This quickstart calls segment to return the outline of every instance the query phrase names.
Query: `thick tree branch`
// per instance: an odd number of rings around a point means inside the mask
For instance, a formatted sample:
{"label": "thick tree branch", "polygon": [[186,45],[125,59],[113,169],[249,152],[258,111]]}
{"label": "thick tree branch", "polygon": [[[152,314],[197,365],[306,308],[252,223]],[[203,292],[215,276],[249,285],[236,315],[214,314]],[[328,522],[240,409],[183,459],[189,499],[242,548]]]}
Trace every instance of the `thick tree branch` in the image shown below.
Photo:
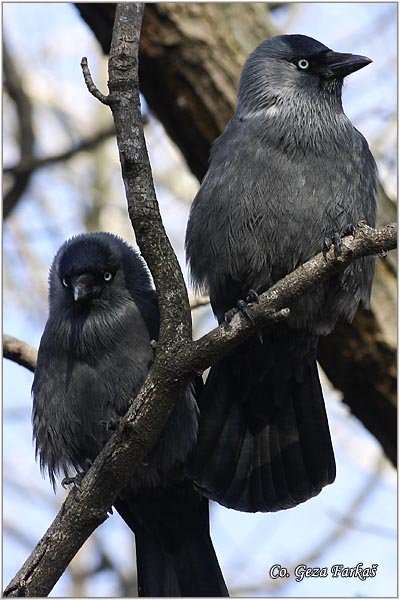
{"label": "thick tree branch", "polygon": [[[284,317],[281,312],[289,307],[301,296],[321,281],[344,269],[352,262],[363,256],[379,254],[383,255],[397,246],[397,224],[393,223],[378,229],[371,228],[365,222],[360,222],[356,229],[355,236],[349,236],[343,239],[340,257],[335,257],[333,248],[327,253],[326,260],[321,252],[281,280],[260,296],[259,304],[251,306],[249,311],[255,323],[259,328],[263,328],[269,320]],[[220,327],[194,342],[195,362],[199,364],[200,370],[204,370],[203,361],[211,364],[234,346],[238,345],[238,340],[247,337],[253,328],[249,323],[243,324],[240,319],[235,318],[228,329]],[[221,347],[219,341],[222,337],[223,342]],[[214,344],[214,339],[218,339],[218,344]]]}

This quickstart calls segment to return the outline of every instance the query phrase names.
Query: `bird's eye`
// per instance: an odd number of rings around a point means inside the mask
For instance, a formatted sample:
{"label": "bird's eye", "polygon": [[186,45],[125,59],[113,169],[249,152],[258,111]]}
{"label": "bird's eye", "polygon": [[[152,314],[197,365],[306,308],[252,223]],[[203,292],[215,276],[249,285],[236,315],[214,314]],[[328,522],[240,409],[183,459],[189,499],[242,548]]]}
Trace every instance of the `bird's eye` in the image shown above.
{"label": "bird's eye", "polygon": [[110,280],[111,282],[112,277],[112,273],[110,272],[105,272],[103,276],[105,281],[109,282]]}
{"label": "bird's eye", "polygon": [[301,59],[297,62],[297,66],[302,70],[307,70],[309,67],[309,61],[305,59]]}
{"label": "bird's eye", "polygon": [[62,281],[63,286],[68,287],[69,287],[69,284],[66,278],[63,278]]}

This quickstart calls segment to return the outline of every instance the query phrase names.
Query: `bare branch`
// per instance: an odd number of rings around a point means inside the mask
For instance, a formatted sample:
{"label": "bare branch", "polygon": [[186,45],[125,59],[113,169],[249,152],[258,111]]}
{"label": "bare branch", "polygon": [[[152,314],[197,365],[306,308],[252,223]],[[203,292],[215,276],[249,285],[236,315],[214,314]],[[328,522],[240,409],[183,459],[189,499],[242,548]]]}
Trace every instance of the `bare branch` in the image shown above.
{"label": "bare branch", "polygon": [[141,252],[152,274],[158,292],[161,318],[159,348],[165,346],[179,346],[180,340],[188,343],[191,339],[191,318],[185,283],[175,254],[164,229],[155,193],[140,114],[138,66],[139,35],[144,5],[139,3],[119,3],[117,7],[109,63],[109,102],[114,117],[123,178],[127,198],[129,214]]}
{"label": "bare branch", "polygon": [[[22,82],[18,74],[18,70],[8,49],[6,42],[3,37],[3,61],[4,79],[5,87],[9,94],[15,105],[18,119],[20,155],[22,161],[33,156],[34,144],[34,133],[32,119],[32,106],[30,98],[25,92]],[[17,204],[28,185],[31,173],[23,173],[16,176],[11,187],[5,194],[3,200],[3,218],[6,219]]]}
{"label": "bare branch", "polygon": [[24,158],[16,165],[5,167],[4,173],[17,176],[29,174],[38,169],[64,161],[68,160],[80,152],[89,150],[106,140],[115,134],[114,126],[97,133],[90,138],[83,140],[78,144],[62,152],[42,158],[36,158],[32,156]]}
{"label": "bare branch", "polygon": [[[321,281],[344,269],[353,261],[364,256],[381,254],[393,249],[397,246],[397,224],[393,223],[378,229],[371,228],[365,222],[360,222],[356,229],[355,236],[348,236],[342,240],[341,254],[336,258],[332,247],[325,258],[321,252],[281,280],[260,296],[258,304],[249,307],[249,312],[258,328],[264,328],[272,320],[276,318],[280,311],[291,306],[299,297]],[[196,371],[202,371],[252,333],[254,333],[254,328],[252,324],[236,315],[230,323],[228,329],[223,325],[193,343],[193,365],[197,366]],[[184,361],[184,356],[178,356],[178,361]]]}
{"label": "bare branch", "polygon": [[[289,307],[302,295],[321,281],[344,269],[353,261],[368,255],[383,255],[397,247],[397,223],[392,223],[378,229],[371,228],[362,221],[356,228],[355,236],[348,236],[342,240],[341,254],[336,257],[332,246],[325,258],[322,252],[305,263],[260,295],[258,304],[249,305],[248,310],[257,328],[264,329],[271,323],[287,318],[289,314]],[[173,359],[173,369],[179,364],[179,377],[184,377],[186,382],[196,373],[202,372],[256,330],[253,325],[236,313],[227,327],[225,324],[220,325],[198,340],[179,349],[178,356]],[[9,336],[4,336],[3,348],[4,356],[34,371],[37,351],[26,343]],[[209,297],[200,298],[206,305],[209,301]]]}
{"label": "bare branch", "polygon": [[83,57],[81,60],[81,66],[84,78],[88,91],[98,100],[105,105],[109,105],[109,97],[103,94],[97,87],[94,83],[89,69],[87,58]]}
{"label": "bare branch", "polygon": [[3,335],[3,356],[34,372],[36,366],[37,356],[37,350],[25,342],[8,335]]}

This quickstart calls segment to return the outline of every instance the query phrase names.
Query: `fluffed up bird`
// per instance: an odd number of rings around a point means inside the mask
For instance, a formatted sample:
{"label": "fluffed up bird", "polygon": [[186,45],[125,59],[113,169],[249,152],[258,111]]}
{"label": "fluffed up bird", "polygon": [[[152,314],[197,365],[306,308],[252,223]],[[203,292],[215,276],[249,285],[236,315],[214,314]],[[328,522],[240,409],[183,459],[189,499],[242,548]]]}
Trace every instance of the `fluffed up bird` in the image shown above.
{"label": "fluffed up bird", "polygon": [[[145,379],[153,360],[153,352],[150,341],[158,339],[159,317],[157,298],[146,266],[139,254],[121,239],[109,233],[100,232],[77,235],[63,244],[54,258],[49,274],[49,315],[40,344],[33,386],[33,433],[42,470],[46,470],[53,485],[58,476],[69,479],[85,472],[111,435],[110,431],[135,397]],[[194,447],[198,431],[198,409],[193,386],[189,386],[176,403],[158,441],[141,466],[133,472],[129,485],[121,492],[115,503],[115,508],[135,534],[138,578],[139,596],[227,596],[227,591],[209,534],[208,501],[194,490],[191,482],[184,477],[182,467]]]}
{"label": "fluffed up bird", "polygon": [[[375,226],[377,177],[376,166],[366,141],[344,113],[342,105],[343,78],[372,62],[363,56],[335,52],[316,40],[303,35],[283,35],[263,41],[249,57],[241,75],[236,113],[212,148],[208,169],[191,209],[186,236],[186,251],[192,279],[197,288],[208,290],[213,310],[220,323],[224,321],[224,314],[253,290],[259,294],[331,243],[340,251],[340,238],[362,220]],[[335,461],[316,361],[318,338],[331,332],[340,316],[352,321],[360,302],[368,308],[374,271],[374,258],[368,257],[356,261],[343,272],[316,286],[292,305],[289,319],[264,330],[262,345],[255,335],[212,367],[199,403],[201,418],[196,453],[187,471],[195,480],[198,491],[223,505],[244,511],[275,511],[292,507],[316,495],[335,479]]]}

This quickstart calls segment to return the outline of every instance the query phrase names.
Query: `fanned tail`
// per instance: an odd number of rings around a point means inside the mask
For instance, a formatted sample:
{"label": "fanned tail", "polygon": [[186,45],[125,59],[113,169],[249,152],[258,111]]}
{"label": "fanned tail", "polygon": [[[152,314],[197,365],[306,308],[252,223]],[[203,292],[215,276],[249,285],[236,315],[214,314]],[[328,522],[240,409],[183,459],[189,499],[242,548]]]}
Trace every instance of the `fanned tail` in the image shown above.
{"label": "fanned tail", "polygon": [[186,470],[189,477],[193,478],[200,493],[228,507],[247,512],[276,511],[293,507],[318,494],[324,486],[334,481],[336,470],[328,422],[316,362],[313,355],[292,359],[286,348],[280,352],[276,339],[274,346],[259,343],[254,339],[236,349],[212,368],[199,402],[201,414],[199,436],[196,451]]}

